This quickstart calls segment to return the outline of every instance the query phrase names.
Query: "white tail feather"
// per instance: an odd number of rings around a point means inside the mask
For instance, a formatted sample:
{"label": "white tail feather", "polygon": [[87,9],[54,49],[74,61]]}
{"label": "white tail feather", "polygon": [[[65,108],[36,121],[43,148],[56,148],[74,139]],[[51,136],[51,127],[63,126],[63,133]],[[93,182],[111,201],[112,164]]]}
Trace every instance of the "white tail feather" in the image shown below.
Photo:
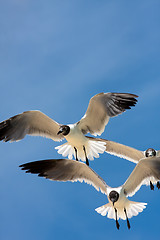
{"label": "white tail feather", "polygon": [[[134,216],[136,216],[146,208],[147,203],[142,203],[130,201],[127,201],[127,202],[126,206],[118,208],[119,207],[116,207],[117,211],[117,219],[122,218],[120,219],[126,220],[126,216],[124,210],[125,207],[127,214],[128,218],[130,218]],[[115,210],[112,204],[110,203],[109,203],[95,209],[95,211],[96,211],[103,216],[106,216],[111,219],[116,219],[115,216]]]}
{"label": "white tail feather", "polygon": [[[85,147],[87,156],[89,160],[94,160],[94,158],[99,158],[99,153],[103,153],[105,151],[106,147],[106,143],[105,142],[90,140],[86,143]],[[65,144],[55,147],[55,149],[58,149],[58,153],[65,157],[69,156],[68,157],[69,159],[73,159],[73,156],[75,159],[75,151],[74,146],[70,145],[67,141]],[[77,156],[79,160],[86,161],[85,155],[84,153],[83,146],[79,147],[77,147]]]}

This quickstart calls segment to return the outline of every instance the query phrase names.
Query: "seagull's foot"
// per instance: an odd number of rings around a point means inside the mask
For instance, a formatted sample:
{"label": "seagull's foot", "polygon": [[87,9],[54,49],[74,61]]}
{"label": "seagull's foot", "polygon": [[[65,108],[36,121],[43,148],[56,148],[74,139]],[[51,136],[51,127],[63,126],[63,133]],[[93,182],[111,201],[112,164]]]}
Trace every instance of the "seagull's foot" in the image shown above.
{"label": "seagull's foot", "polygon": [[127,225],[128,229],[132,228],[130,227],[130,223],[127,215],[126,209],[124,207],[125,216],[126,214]]}
{"label": "seagull's foot", "polygon": [[86,160],[86,163],[89,167],[89,162],[87,156],[85,146],[83,146],[83,148]]}
{"label": "seagull's foot", "polygon": [[76,157],[76,161],[78,161],[77,152],[77,150],[75,146],[74,148]]}
{"label": "seagull's foot", "polygon": [[150,189],[153,190],[154,190],[154,186],[150,180]]}
{"label": "seagull's foot", "polygon": [[[115,207],[115,212],[116,222],[116,226],[119,231],[120,226],[118,221],[117,218],[117,209]],[[113,205],[114,207],[114,204]]]}
{"label": "seagull's foot", "polygon": [[157,186],[158,189],[160,189],[160,182],[158,181],[156,186]]}
{"label": "seagull's foot", "polygon": [[89,167],[89,162],[87,156],[86,159],[86,163]]}
{"label": "seagull's foot", "polygon": [[119,231],[120,226],[118,220],[116,220],[116,226]]}
{"label": "seagull's foot", "polygon": [[128,219],[127,217],[127,223],[128,229],[132,228],[130,227],[130,223]]}

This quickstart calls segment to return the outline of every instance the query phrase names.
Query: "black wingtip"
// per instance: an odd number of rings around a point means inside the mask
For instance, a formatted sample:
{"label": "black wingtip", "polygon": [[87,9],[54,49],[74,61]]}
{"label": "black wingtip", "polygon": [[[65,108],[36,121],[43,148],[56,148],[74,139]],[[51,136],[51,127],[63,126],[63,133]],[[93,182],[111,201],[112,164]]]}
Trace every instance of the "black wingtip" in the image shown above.
{"label": "black wingtip", "polygon": [[10,140],[10,138],[8,132],[10,129],[10,119],[6,120],[2,122],[0,122],[0,141],[2,141],[6,142]]}
{"label": "black wingtip", "polygon": [[23,164],[18,167],[22,168],[20,169],[26,172],[24,173],[38,174],[39,177],[47,177],[47,173],[46,175],[44,172],[45,167],[44,169],[40,169],[39,167],[34,166],[34,167],[29,164],[31,163],[25,163],[27,164]]}
{"label": "black wingtip", "polygon": [[57,165],[57,162],[59,165],[59,163],[64,161],[64,159],[57,159],[59,160],[52,159],[48,159],[50,160],[41,160],[27,163],[19,165],[20,168],[27,173],[36,174],[41,177],[47,177],[46,172],[50,170],[53,166],[54,169]]}
{"label": "black wingtip", "polygon": [[131,109],[133,107],[137,104],[137,99],[135,99],[139,96],[133,94],[127,93],[112,93],[110,100],[109,99],[110,104],[107,110],[108,115],[111,117],[116,116],[127,110]]}

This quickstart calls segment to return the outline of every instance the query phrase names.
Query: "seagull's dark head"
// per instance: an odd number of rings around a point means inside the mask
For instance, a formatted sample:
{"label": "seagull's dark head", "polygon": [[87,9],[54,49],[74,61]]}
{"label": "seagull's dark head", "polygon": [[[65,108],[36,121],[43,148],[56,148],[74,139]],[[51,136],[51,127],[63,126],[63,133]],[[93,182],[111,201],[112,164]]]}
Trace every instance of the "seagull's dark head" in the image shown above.
{"label": "seagull's dark head", "polygon": [[150,148],[145,151],[145,156],[148,157],[156,156],[156,151],[152,148]]}
{"label": "seagull's dark head", "polygon": [[56,134],[58,135],[62,133],[64,136],[68,135],[70,131],[70,127],[67,125],[61,125],[59,129],[59,132]]}
{"label": "seagull's dark head", "polygon": [[113,192],[112,190],[109,194],[109,198],[113,203],[114,206],[114,203],[118,201],[119,197],[119,193],[118,192],[113,190]]}

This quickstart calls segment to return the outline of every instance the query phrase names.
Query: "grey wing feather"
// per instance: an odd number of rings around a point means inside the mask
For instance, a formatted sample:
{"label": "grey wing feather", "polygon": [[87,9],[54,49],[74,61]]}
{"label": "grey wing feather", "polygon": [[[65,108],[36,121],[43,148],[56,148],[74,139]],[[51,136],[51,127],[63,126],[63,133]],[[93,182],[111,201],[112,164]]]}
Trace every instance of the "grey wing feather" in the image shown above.
{"label": "grey wing feather", "polygon": [[118,143],[100,138],[87,137],[90,139],[96,141],[100,141],[106,143],[106,148],[105,152],[109,153],[109,154],[117,156],[121,158],[123,158],[132,162],[137,163],[140,159],[144,158],[144,152],[128,146]]}
{"label": "grey wing feather", "polygon": [[136,99],[138,96],[133,94],[123,93],[101,93],[96,95],[91,98],[86,112],[82,119],[77,123],[82,132],[85,134],[89,132],[94,135],[101,135],[104,130],[106,125],[108,122],[110,117],[113,117],[118,115],[135,105],[137,101]]}
{"label": "grey wing feather", "polygon": [[62,134],[58,135],[56,134],[59,130],[60,124],[59,124],[50,118],[46,115],[39,111],[27,111],[12,117],[0,123],[0,140],[2,140],[6,142],[9,141],[16,141],[20,140],[24,138],[26,134],[40,136],[50,138],[56,141],[59,141],[64,138]]}
{"label": "grey wing feather", "polygon": [[128,196],[133,196],[140,188],[143,184],[145,184],[151,180],[155,183],[156,182],[159,180],[160,180],[160,157],[149,157],[141,159],[132,172],[127,180],[124,184],[123,187],[124,193]]}
{"label": "grey wing feather", "polygon": [[65,181],[63,182],[70,181],[74,182],[78,181],[83,182],[83,181],[93,186],[97,191],[101,190],[101,192],[106,194],[107,185],[104,180],[89,167],[85,164],[84,163],[73,160],[63,159],[59,159],[57,160],[44,160],[27,163],[20,166],[21,168],[27,172],[35,174],[39,174],[37,175],[43,177],[53,180],[58,181]]}

